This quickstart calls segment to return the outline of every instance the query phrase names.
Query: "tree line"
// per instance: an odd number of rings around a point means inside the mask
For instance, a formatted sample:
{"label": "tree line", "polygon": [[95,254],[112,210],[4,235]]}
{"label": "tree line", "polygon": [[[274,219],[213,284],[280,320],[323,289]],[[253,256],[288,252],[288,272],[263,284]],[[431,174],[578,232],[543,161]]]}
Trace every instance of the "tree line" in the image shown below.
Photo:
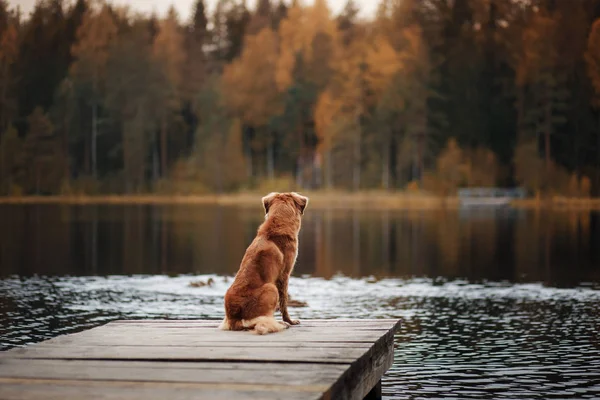
{"label": "tree line", "polygon": [[446,195],[463,186],[521,185],[538,194],[577,196],[597,195],[600,185],[600,0],[381,0],[375,17],[359,19],[357,6],[350,0],[340,14],[333,16],[325,0],[312,3],[259,0],[251,11],[243,0],[220,0],[209,14],[203,0],[196,1],[189,21],[182,21],[172,7],[165,17],[139,14],[130,9],[95,0],[39,0],[28,17],[0,0],[0,191],[1,195],[96,193],[204,193],[266,188],[350,189],[423,190]]}

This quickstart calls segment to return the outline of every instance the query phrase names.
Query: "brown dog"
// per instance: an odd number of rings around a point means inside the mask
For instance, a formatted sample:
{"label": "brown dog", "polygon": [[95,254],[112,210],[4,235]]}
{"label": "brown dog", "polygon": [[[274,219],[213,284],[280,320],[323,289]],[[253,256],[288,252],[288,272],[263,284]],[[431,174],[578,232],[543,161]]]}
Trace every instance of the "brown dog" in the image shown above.
{"label": "brown dog", "polygon": [[[298,236],[301,226],[301,218],[308,203],[308,198],[295,193],[277,193],[273,192],[261,199],[265,210],[265,220],[258,229],[257,235],[246,251],[235,279],[225,296],[225,318],[219,328],[223,330],[239,330],[252,329],[259,334],[278,332],[292,325],[300,324],[297,320],[291,320],[287,310],[288,292],[288,280],[296,261],[298,249]],[[284,323],[275,321],[274,314],[278,304]]]}

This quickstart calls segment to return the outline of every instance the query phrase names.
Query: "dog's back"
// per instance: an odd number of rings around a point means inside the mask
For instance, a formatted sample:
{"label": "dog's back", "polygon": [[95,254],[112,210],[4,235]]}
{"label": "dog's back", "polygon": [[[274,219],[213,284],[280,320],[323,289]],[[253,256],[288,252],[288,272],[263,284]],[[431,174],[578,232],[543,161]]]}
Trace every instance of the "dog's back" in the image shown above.
{"label": "dog's back", "polygon": [[[287,312],[287,284],[297,253],[298,242],[297,237],[300,226],[300,217],[308,201],[305,197],[294,194],[272,194],[263,198],[263,203],[267,217],[258,230],[257,235],[246,251],[235,279],[225,296],[225,309],[226,317],[221,325],[221,329],[228,330],[252,329],[261,334],[280,331],[296,321],[291,321]],[[287,323],[278,323],[273,316],[278,304]]]}

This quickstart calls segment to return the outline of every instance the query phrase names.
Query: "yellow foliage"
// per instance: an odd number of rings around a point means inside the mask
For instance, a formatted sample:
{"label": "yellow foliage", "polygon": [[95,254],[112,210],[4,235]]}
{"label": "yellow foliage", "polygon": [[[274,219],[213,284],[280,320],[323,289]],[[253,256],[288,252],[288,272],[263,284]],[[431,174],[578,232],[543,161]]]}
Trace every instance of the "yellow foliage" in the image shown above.
{"label": "yellow foliage", "polygon": [[543,160],[538,156],[537,145],[535,142],[526,142],[518,145],[515,150],[514,162],[515,166],[515,174],[519,183],[534,192],[540,191],[546,183],[545,168]]}
{"label": "yellow foliage", "polygon": [[463,180],[463,173],[464,169],[463,162],[463,153],[457,142],[454,138],[450,138],[445,149],[440,154],[437,160],[437,173],[439,180],[443,183],[444,189],[444,193],[447,193],[456,189],[460,185]]}
{"label": "yellow foliage", "polygon": [[156,60],[161,67],[168,82],[174,90],[179,91],[182,89],[183,79],[183,69],[186,58],[184,44],[184,37],[179,28],[175,13],[172,9],[166,19],[160,21],[159,31],[153,44],[153,54]]}
{"label": "yellow foliage", "polygon": [[429,193],[445,195],[446,193],[445,186],[442,180],[434,173],[429,171],[423,173],[421,180],[423,189]]}
{"label": "yellow foliage", "polygon": [[330,149],[332,144],[332,139],[331,128],[337,115],[341,112],[342,103],[339,98],[335,98],[329,90],[325,90],[319,97],[314,111],[315,127],[316,132],[319,139],[319,150]]}
{"label": "yellow foliage", "polygon": [[486,187],[490,187],[495,186],[499,172],[499,167],[495,155],[491,150],[483,148],[478,148],[465,151],[465,169],[466,179],[469,186]]}
{"label": "yellow foliage", "polygon": [[16,59],[18,51],[18,47],[19,43],[17,39],[17,30],[13,24],[8,24],[4,30],[4,31],[0,37],[0,68],[4,69],[11,65]]}
{"label": "yellow foliage", "polygon": [[591,182],[590,178],[585,175],[581,177],[580,182],[580,195],[583,197],[589,197],[591,192]]}
{"label": "yellow foliage", "polygon": [[380,35],[375,38],[373,45],[368,51],[366,60],[368,67],[367,81],[378,99],[381,95],[390,84],[393,77],[402,67],[401,55],[396,51],[385,37]]}
{"label": "yellow foliage", "polygon": [[279,113],[282,106],[274,77],[278,54],[277,49],[277,36],[270,28],[265,28],[256,35],[247,38],[246,44],[240,58],[225,67],[223,78],[223,91],[229,107],[243,118],[244,122],[256,126],[262,126],[266,124],[271,116]]}
{"label": "yellow foliage", "polygon": [[287,192],[297,190],[295,180],[292,176],[287,175],[279,177],[272,179],[265,179],[260,181],[256,188],[259,193],[280,192]]}
{"label": "yellow foliage", "polygon": [[336,23],[330,16],[330,11],[325,0],[317,0],[312,7],[303,7],[295,5],[288,10],[287,17],[281,21],[279,28],[280,47],[280,51],[275,72],[275,79],[279,90],[282,91],[286,90],[292,82],[292,74],[298,53],[302,54],[305,62],[310,63],[313,59],[312,48],[313,40],[319,32],[325,33],[332,38],[334,43],[337,41],[338,35]]}
{"label": "yellow foliage", "polygon": [[593,87],[596,94],[600,94],[600,18],[593,22],[588,39],[587,48],[585,55],[585,60],[587,64],[587,70]]}
{"label": "yellow foliage", "polygon": [[518,85],[524,85],[529,81],[536,78],[542,71],[555,62],[558,55],[553,42],[558,26],[556,19],[539,12],[532,15],[531,22],[524,30],[522,40],[523,52],[516,71],[516,81]]}
{"label": "yellow foliage", "polygon": [[77,75],[82,75],[91,80],[96,85],[99,78],[103,75],[109,56],[109,47],[112,42],[117,36],[117,27],[114,22],[110,10],[108,6],[103,6],[99,12],[92,9],[85,14],[82,22],[77,31],[77,41],[72,47],[71,52],[76,61],[71,66],[71,72]]}
{"label": "yellow foliage", "polygon": [[580,188],[579,187],[579,180],[576,173],[572,173],[569,180],[568,191],[568,195],[571,197],[579,197]]}
{"label": "yellow foliage", "polygon": [[415,193],[413,192],[417,192],[420,190],[418,182],[413,180],[414,181],[409,182],[406,188],[408,192]]}

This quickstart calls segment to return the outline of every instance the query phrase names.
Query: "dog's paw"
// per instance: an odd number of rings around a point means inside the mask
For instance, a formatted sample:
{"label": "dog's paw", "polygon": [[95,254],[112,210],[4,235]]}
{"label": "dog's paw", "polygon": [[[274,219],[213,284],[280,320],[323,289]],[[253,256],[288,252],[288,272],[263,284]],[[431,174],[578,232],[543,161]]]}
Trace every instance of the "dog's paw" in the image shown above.
{"label": "dog's paw", "polygon": [[299,325],[300,323],[300,321],[298,320],[292,320],[288,322],[291,325]]}
{"label": "dog's paw", "polygon": [[290,326],[291,325],[286,322],[281,322],[280,320],[279,324],[280,324],[285,328],[283,329],[288,329]]}

